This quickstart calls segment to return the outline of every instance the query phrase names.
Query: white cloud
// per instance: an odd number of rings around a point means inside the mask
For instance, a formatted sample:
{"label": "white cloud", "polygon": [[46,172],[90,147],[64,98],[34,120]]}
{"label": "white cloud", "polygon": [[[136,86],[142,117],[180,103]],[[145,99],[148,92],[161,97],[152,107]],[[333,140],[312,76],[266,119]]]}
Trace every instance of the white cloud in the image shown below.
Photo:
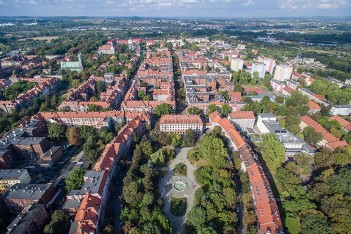
{"label": "white cloud", "polygon": [[280,8],[285,9],[334,9],[341,8],[346,6],[348,2],[348,0],[278,0]]}
{"label": "white cloud", "polygon": [[243,3],[241,4],[245,6],[249,6],[254,5],[254,4],[253,0],[248,0]]}
{"label": "white cloud", "polygon": [[38,2],[34,0],[28,0],[27,3],[34,5],[38,4]]}

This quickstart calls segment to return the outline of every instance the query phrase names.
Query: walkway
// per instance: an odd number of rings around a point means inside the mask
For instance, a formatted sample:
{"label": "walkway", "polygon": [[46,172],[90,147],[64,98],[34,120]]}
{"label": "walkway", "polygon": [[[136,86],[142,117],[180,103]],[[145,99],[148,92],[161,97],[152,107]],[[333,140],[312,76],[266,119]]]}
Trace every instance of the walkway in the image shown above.
{"label": "walkway", "polygon": [[171,219],[173,229],[173,233],[185,233],[186,215],[180,217],[174,215],[170,213],[170,202],[171,194],[175,192],[172,188],[172,179],[175,165],[179,163],[184,163],[187,167],[187,180],[189,188],[188,187],[186,195],[187,199],[187,213],[192,209],[194,205],[195,193],[196,190],[201,187],[196,181],[193,173],[197,168],[190,163],[187,159],[187,151],[193,148],[176,148],[176,158],[172,161],[170,163],[168,167],[164,167],[159,170],[163,171],[168,173],[160,180],[159,186],[159,191],[164,201],[163,212],[170,221]]}

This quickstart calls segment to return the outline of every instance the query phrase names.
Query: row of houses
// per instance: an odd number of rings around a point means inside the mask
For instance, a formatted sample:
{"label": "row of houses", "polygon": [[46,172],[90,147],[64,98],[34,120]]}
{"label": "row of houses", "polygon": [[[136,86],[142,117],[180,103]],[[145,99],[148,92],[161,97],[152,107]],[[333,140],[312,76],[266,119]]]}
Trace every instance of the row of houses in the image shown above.
{"label": "row of houses", "polygon": [[231,148],[240,152],[240,156],[243,161],[242,168],[247,172],[249,179],[251,192],[254,205],[259,228],[259,233],[284,233],[283,227],[277,204],[268,180],[260,164],[256,159],[250,147],[241,136],[239,132],[235,128],[228,119],[221,118],[217,112],[215,112],[210,115],[210,123],[214,126],[220,126],[224,132],[226,137],[230,140],[230,146]]}
{"label": "row of houses", "polygon": [[83,112],[87,111],[88,107],[93,105],[98,106],[105,109],[108,108],[116,108],[120,104],[123,99],[126,89],[128,81],[127,82],[126,76],[114,76],[114,84],[109,83],[108,87],[107,87],[105,92],[100,93],[100,100],[96,101],[89,101],[90,97],[97,91],[95,89],[96,81],[101,81],[107,83],[104,81],[110,77],[105,78],[101,77],[92,76],[85,82],[76,89],[69,93],[65,101],[64,100],[58,108],[59,109],[67,108],[71,111]]}
{"label": "row of houses", "polygon": [[71,190],[62,209],[71,216],[74,216],[74,222],[72,222],[69,233],[75,233],[79,234],[88,233],[94,233],[98,232],[101,223],[105,214],[106,203],[109,197],[108,190],[111,180],[117,169],[117,164],[123,155],[129,150],[135,135],[140,136],[145,131],[146,125],[150,120],[149,115],[143,114],[134,118],[119,131],[117,137],[107,144],[100,158],[93,167],[93,170],[87,171],[84,177],[84,186],[79,190]]}
{"label": "row of houses", "polygon": [[[0,108],[5,112],[10,113],[19,108],[30,106],[36,98],[37,98],[41,95],[48,95],[50,94],[61,85],[61,80],[57,78],[48,78],[43,82],[39,82],[36,86],[31,89],[29,89],[26,93],[20,94],[14,100],[4,101],[0,101]],[[37,79],[28,79],[29,82],[37,82]]]}
{"label": "row of houses", "polygon": [[[165,103],[171,105],[174,110],[175,108],[175,93],[173,75],[173,61],[170,52],[167,48],[161,48],[156,51],[161,54],[155,54],[152,52],[147,52],[147,57],[140,66],[130,88],[127,92],[120,108],[125,111],[140,112],[148,112],[152,113],[157,106]],[[152,100],[138,100],[138,91],[142,91],[146,94],[152,94]]]}
{"label": "row of houses", "polygon": [[70,127],[86,125],[84,126],[90,126],[98,129],[102,127],[111,127],[116,124],[127,122],[129,122],[140,114],[136,112],[114,111],[108,111],[104,112],[40,112],[32,118],[37,119],[44,120],[49,123],[55,123],[64,124]]}

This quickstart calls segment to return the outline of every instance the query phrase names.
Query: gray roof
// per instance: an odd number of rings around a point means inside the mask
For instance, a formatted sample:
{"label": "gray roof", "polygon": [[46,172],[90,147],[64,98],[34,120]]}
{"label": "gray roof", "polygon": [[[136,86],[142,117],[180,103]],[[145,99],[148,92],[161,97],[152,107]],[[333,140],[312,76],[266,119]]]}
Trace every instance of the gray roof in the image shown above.
{"label": "gray roof", "polygon": [[[101,186],[102,181],[104,177],[105,172],[104,170],[99,172],[92,171],[88,170],[84,176],[85,180],[86,179],[85,183],[82,188],[83,191],[88,191],[91,193],[98,193],[98,191]],[[106,179],[106,176],[105,177]]]}
{"label": "gray roof", "polygon": [[[24,233],[24,232],[28,226],[32,225],[33,221],[39,214],[42,210],[43,209],[45,209],[43,204],[36,204],[32,206],[31,205],[25,208],[25,209],[29,211],[22,212],[17,216],[7,228],[8,232],[6,233],[11,234],[16,234],[16,233],[20,234]],[[41,229],[41,226],[36,228]]]}
{"label": "gray roof", "polygon": [[80,205],[81,201],[82,200],[74,199],[67,199],[63,207],[62,208],[63,210],[68,209],[78,209]]}
{"label": "gray roof", "polygon": [[26,169],[14,169],[12,170],[0,170],[0,179],[15,179],[19,178],[22,174],[27,173],[28,173]]}
{"label": "gray roof", "polygon": [[51,185],[51,183],[47,184],[17,184],[9,188],[3,196],[4,199],[23,199],[32,200],[36,201],[40,199],[45,192]]}

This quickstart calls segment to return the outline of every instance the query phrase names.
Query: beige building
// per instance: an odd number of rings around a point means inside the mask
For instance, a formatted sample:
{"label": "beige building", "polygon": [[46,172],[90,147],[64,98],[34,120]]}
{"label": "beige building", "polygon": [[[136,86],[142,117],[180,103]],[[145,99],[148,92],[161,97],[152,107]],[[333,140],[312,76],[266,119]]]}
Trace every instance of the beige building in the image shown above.
{"label": "beige building", "polygon": [[274,79],[281,81],[289,80],[291,78],[293,70],[293,67],[286,65],[277,65],[275,71],[274,75]]}
{"label": "beige building", "polygon": [[173,132],[181,134],[185,134],[186,130],[190,129],[194,130],[197,134],[197,135],[201,135],[203,131],[203,122],[200,116],[194,115],[165,115],[160,118],[160,131],[165,132]]}
{"label": "beige building", "polygon": [[242,70],[243,68],[244,61],[242,59],[234,58],[231,61],[231,70],[236,71]]}

